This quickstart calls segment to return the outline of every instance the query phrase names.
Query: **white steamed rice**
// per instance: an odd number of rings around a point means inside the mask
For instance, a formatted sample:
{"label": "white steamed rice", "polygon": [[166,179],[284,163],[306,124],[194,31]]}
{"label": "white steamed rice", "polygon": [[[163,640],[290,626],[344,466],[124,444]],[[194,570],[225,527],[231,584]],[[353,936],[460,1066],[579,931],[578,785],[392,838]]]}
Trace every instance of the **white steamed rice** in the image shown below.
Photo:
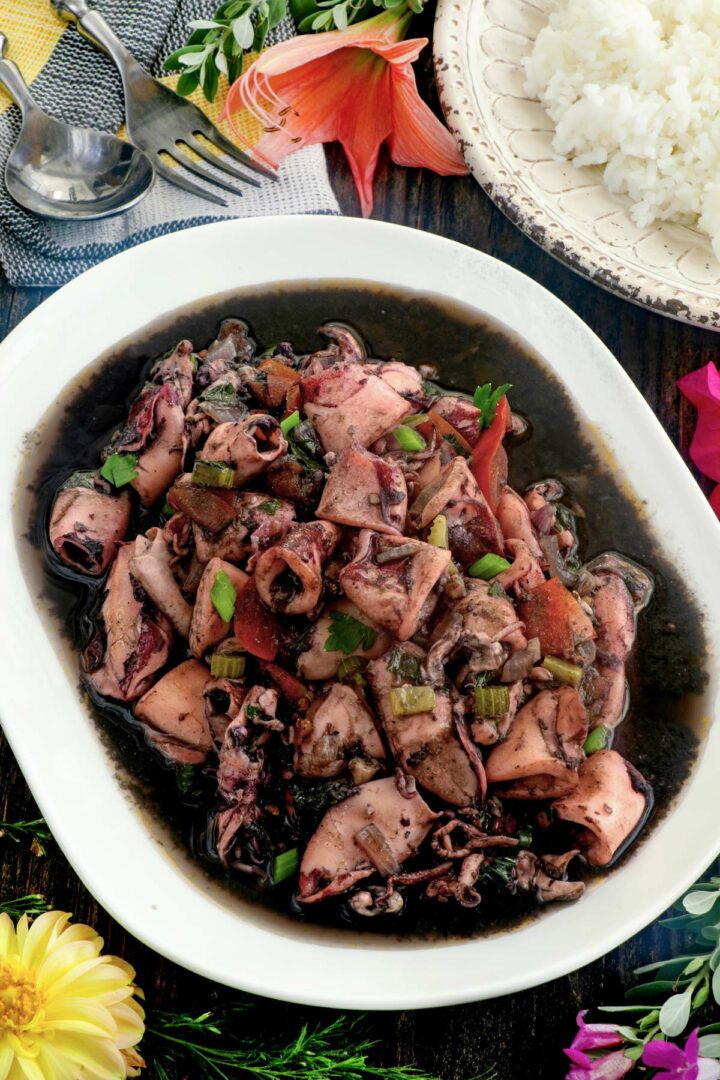
{"label": "white steamed rice", "polygon": [[720,0],[557,0],[548,24],[540,33],[525,64],[527,93],[540,99],[555,124],[554,151],[573,160],[577,166],[604,165],[604,181],[611,192],[628,194],[632,202],[631,217],[640,227],[662,218],[699,226],[710,235],[716,253],[720,258]]}

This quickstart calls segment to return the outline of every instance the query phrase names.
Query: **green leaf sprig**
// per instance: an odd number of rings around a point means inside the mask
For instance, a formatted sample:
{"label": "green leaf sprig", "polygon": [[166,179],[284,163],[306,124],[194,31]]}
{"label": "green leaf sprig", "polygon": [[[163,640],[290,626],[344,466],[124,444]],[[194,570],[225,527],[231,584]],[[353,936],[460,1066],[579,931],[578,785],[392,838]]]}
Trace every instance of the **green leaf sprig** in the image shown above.
{"label": "green leaf sprig", "polygon": [[490,382],[476,388],[473,398],[473,405],[480,410],[480,416],[478,422],[481,431],[490,426],[495,416],[498,404],[501,399],[512,386],[512,384],[502,384],[493,390]]}
{"label": "green leaf sprig", "polygon": [[15,822],[0,821],[0,839],[6,838],[16,843],[29,842],[33,854],[45,856],[46,852],[46,846],[52,838],[43,818],[38,818],[31,820],[26,820]]}
{"label": "green leaf sprig", "polygon": [[264,46],[268,32],[276,27],[287,14],[286,0],[227,0],[216,11],[212,19],[198,19],[190,23],[192,32],[186,44],[171,54],[163,63],[166,71],[182,71],[175,90],[182,96],[188,96],[200,85],[207,100],[213,102],[218,92],[220,77],[224,75],[230,85],[242,74],[243,54],[248,51],[260,51]]}
{"label": "green leaf sprig", "polygon": [[100,470],[100,475],[115,487],[122,487],[131,482],[138,476],[138,457],[133,453],[121,453],[113,452],[106,460]]}
{"label": "green leaf sprig", "polygon": [[371,627],[350,615],[333,610],[330,614],[331,623],[324,646],[324,651],[338,651],[348,656],[359,648],[366,651],[373,647],[377,637],[377,632]]}
{"label": "green leaf sprig", "polygon": [[427,0],[290,0],[290,10],[300,33],[315,32],[323,32],[337,29],[342,30],[353,24],[364,20],[375,14],[377,8],[394,11],[406,9],[415,14],[421,14]]}
{"label": "green leaf sprig", "polygon": [[[641,980],[625,992],[626,1004],[598,1007],[603,1012],[633,1016],[633,1022],[618,1029],[625,1042],[622,1048],[627,1057],[639,1062],[646,1043],[656,1039],[673,1039],[683,1034],[689,1026],[695,1027],[695,1016],[706,1003],[720,1005],[720,878],[712,876],[707,882],[697,883],[675,907],[681,913],[661,921],[660,925],[673,930],[686,931],[691,942],[686,953],[639,967],[633,971]],[[720,1023],[714,1022],[700,1027],[700,1056],[720,1059]]]}
{"label": "green leaf sprig", "polygon": [[42,894],[30,894],[7,900],[0,900],[0,914],[6,914],[15,921],[24,915],[32,918],[50,910],[51,906]]}
{"label": "green leaf sprig", "polygon": [[255,1031],[253,1025],[243,1024],[243,1015],[252,1005],[252,1001],[241,999],[228,1009],[209,1011],[198,1016],[161,1012],[150,1013],[147,1019],[145,1038],[141,1048],[148,1065],[149,1075],[159,1080],[172,1080],[180,1076],[192,1076],[194,1080],[232,1080],[237,1077],[254,1077],[260,1080],[397,1080],[433,1080],[426,1072],[412,1066],[380,1066],[371,1062],[368,1057],[376,1044],[363,1032],[360,1021],[340,1016],[323,1026],[312,1028],[304,1025],[296,1037],[286,1042]]}

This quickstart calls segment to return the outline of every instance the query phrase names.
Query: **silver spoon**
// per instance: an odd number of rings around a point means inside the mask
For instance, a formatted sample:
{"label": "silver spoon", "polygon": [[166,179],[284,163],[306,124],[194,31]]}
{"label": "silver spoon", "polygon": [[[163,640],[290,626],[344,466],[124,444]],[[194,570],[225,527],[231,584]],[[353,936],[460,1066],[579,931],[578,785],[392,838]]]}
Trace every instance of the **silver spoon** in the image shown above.
{"label": "silver spoon", "polygon": [[121,212],[138,203],[149,192],[154,180],[154,169],[145,154],[132,145],[108,134],[59,122],[52,118],[35,103],[17,65],[3,58],[8,40],[0,31],[0,81],[20,107],[23,120],[20,136],[7,161],[5,172],[6,187],[13,199],[35,213],[45,217],[69,220],[97,219]]}

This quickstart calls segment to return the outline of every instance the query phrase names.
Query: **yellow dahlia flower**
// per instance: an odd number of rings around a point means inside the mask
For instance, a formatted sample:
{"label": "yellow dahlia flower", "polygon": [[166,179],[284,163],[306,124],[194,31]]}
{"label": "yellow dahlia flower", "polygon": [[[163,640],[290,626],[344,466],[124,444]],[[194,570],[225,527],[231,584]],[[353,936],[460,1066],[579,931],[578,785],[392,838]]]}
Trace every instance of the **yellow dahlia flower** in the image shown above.
{"label": "yellow dahlia flower", "polygon": [[0,915],[0,1080],[118,1080],[137,1075],[144,1062],[135,1049],[144,1034],[144,1012],[135,997],[134,970],[119,958],[101,955],[103,941],[89,925],[69,925],[71,915],[54,910],[43,914],[29,924],[27,916],[21,916],[16,928],[7,913]]}

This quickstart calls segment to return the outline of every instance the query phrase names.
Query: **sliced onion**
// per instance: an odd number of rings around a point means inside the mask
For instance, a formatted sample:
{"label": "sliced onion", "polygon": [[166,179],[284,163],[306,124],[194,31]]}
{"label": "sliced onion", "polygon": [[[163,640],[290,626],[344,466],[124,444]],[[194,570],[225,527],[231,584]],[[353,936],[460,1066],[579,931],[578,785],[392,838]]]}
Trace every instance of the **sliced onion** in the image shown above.
{"label": "sliced onion", "polygon": [[371,823],[362,828],[355,834],[354,839],[356,844],[375,867],[379,873],[386,877],[399,872],[400,866],[386,838],[375,824]]}

